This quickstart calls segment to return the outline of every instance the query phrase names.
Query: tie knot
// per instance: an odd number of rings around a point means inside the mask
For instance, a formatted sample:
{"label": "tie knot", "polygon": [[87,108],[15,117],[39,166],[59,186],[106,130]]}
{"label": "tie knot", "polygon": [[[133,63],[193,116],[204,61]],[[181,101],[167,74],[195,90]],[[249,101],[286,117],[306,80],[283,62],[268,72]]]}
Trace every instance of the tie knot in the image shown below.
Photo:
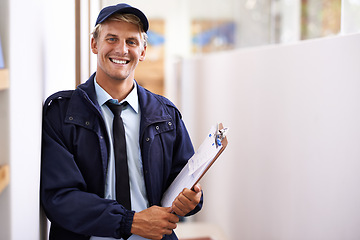
{"label": "tie knot", "polygon": [[125,102],[124,102],[120,104],[113,103],[109,101],[107,101],[106,104],[115,116],[116,115],[120,115],[123,109],[123,107],[124,107],[129,103]]}

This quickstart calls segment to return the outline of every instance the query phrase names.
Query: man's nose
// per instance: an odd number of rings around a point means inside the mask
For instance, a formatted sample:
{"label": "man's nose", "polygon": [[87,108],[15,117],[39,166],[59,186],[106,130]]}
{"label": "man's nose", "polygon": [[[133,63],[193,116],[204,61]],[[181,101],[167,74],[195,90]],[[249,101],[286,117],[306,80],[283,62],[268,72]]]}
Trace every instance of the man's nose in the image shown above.
{"label": "man's nose", "polygon": [[128,52],[128,47],[126,43],[127,42],[121,41],[120,40],[116,47],[116,51],[117,51],[122,55],[126,55]]}

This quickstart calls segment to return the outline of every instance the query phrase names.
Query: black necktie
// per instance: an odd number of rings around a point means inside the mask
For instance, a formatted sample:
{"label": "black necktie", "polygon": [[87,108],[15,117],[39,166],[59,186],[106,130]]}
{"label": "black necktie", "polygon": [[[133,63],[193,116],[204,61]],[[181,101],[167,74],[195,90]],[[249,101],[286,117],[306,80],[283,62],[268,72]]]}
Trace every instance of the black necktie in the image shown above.
{"label": "black necktie", "polygon": [[126,208],[131,211],[130,189],[128,168],[126,147],[125,131],[122,119],[121,114],[123,107],[127,105],[127,102],[122,103],[121,105],[112,103],[108,101],[106,103],[109,108],[114,114],[113,123],[113,140],[115,160],[116,184],[116,200]]}

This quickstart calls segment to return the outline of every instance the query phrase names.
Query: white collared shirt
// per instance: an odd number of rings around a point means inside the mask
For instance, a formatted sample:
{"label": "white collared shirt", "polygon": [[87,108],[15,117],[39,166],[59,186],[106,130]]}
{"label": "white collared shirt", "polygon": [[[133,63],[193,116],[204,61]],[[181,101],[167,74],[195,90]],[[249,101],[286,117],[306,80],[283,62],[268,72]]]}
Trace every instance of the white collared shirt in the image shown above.
{"label": "white collared shirt", "polygon": [[[138,212],[148,208],[148,203],[143,172],[143,167],[139,142],[140,120],[141,115],[137,92],[137,86],[134,81],[134,87],[129,94],[121,103],[127,101],[128,105],[122,110],[121,116],[123,120],[125,131],[127,155],[129,171],[130,190],[131,200],[131,207],[133,211]],[[112,98],[96,81],[96,76],[94,82],[97,99],[103,114],[110,142],[110,149],[108,163],[108,168],[105,186],[105,198],[116,200],[115,175],[115,160],[114,156],[112,122],[113,124],[113,114],[105,103]],[[136,235],[132,235],[128,240],[141,240],[146,239]],[[113,238],[91,237],[90,240],[111,239],[115,239]]]}

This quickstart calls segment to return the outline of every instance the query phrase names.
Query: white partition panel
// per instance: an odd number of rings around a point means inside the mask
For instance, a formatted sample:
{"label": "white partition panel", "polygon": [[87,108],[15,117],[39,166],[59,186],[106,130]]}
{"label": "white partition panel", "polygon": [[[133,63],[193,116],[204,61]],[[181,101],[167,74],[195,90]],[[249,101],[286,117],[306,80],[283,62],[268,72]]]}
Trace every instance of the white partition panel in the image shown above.
{"label": "white partition panel", "polygon": [[183,65],[183,94],[182,111],[196,148],[212,123],[220,121],[230,128],[228,148],[216,163],[202,183],[205,194],[205,203],[203,211],[197,215],[197,220],[219,224],[232,240],[325,240],[360,239],[360,48],[360,34],[300,42],[296,44],[272,46],[221,53],[186,60]]}

